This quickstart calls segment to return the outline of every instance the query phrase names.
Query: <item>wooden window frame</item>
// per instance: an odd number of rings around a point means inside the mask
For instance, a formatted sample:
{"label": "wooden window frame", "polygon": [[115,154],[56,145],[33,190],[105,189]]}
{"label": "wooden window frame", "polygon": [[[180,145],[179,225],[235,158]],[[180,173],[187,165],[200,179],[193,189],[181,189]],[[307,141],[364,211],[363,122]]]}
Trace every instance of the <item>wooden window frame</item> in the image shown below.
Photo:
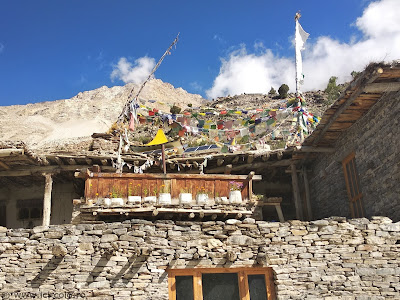
{"label": "wooden window frame", "polygon": [[[357,171],[355,160],[355,152],[351,152],[342,162],[342,164],[344,175],[349,202],[351,214],[351,218],[357,218],[364,217],[364,210],[362,200],[362,193],[360,188],[359,177]],[[350,171],[351,172],[347,171],[349,166]]]}
{"label": "wooden window frame", "polygon": [[256,275],[260,274],[265,275],[265,281],[267,293],[267,300],[276,300],[272,268],[268,267],[240,267],[238,268],[202,268],[180,269],[168,269],[168,280],[169,300],[176,300],[176,284],[175,276],[193,276],[193,290],[194,300],[203,300],[202,285],[202,274],[209,273],[238,273],[238,278],[239,298],[242,300],[250,300],[248,281],[248,275]]}

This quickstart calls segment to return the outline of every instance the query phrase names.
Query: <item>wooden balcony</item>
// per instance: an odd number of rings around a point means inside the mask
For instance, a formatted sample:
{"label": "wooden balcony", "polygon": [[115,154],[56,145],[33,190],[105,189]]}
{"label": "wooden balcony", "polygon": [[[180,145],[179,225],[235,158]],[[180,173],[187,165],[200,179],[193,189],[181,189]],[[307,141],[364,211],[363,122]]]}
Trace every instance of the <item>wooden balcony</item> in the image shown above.
{"label": "wooden balcony", "polygon": [[[86,216],[91,215],[93,219],[110,215],[119,215],[123,217],[133,217],[165,215],[172,217],[177,214],[184,215],[189,218],[208,217],[215,220],[219,215],[228,218],[234,217],[239,218],[252,214],[255,202],[253,201],[252,180],[261,180],[261,175],[256,175],[252,172],[248,175],[199,174],[162,174],[104,173],[89,172],[75,176],[85,176],[85,194],[84,203],[80,203],[80,212]],[[147,196],[159,196],[161,192],[169,192],[171,196],[171,205],[162,205],[157,202],[150,204],[143,201],[139,204],[131,205],[127,203],[128,196],[139,196],[143,199]],[[229,196],[232,185],[241,185],[242,202],[234,204],[226,202]],[[100,202],[105,198],[110,198],[115,194],[124,199],[124,204],[107,206]],[[192,203],[183,205],[179,201],[179,195],[183,192],[190,192],[193,198]],[[200,205],[196,201],[196,194],[208,193],[208,202]],[[225,198],[225,204],[221,204],[221,198]]]}

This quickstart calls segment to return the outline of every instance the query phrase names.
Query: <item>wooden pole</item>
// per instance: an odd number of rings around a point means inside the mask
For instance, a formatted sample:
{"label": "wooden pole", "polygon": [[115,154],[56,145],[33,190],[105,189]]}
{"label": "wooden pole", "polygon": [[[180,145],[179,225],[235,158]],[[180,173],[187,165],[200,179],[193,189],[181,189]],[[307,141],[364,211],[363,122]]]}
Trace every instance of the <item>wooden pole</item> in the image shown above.
{"label": "wooden pole", "polygon": [[166,167],[165,152],[165,146],[166,145],[162,144],[162,158],[163,168],[163,172],[164,174],[168,173],[166,171]]}
{"label": "wooden pole", "polygon": [[310,195],[309,183],[307,175],[307,170],[304,166],[302,170],[304,182],[305,188],[305,192],[307,209],[308,219],[311,220],[313,219],[312,212],[311,204]]}
{"label": "wooden pole", "polygon": [[295,164],[291,164],[292,185],[294,201],[295,205],[296,213],[296,218],[299,220],[303,220],[303,215],[301,205],[299,189],[297,173]]}
{"label": "wooden pole", "polygon": [[44,203],[43,201],[43,218],[42,225],[44,226],[48,226],[50,225],[51,213],[51,203],[52,185],[53,181],[52,174],[46,173],[47,174],[43,174],[45,178]]}

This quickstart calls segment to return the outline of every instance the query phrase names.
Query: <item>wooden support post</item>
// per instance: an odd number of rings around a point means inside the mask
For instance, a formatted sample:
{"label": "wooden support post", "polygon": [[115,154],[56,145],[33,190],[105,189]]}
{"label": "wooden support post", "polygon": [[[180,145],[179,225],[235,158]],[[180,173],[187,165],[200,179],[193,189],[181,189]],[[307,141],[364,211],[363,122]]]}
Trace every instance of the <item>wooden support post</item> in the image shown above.
{"label": "wooden support post", "polygon": [[306,202],[307,208],[308,220],[312,220],[313,219],[312,212],[311,204],[310,195],[309,183],[307,175],[307,169],[304,167],[303,166],[302,172],[304,181],[305,189]]}
{"label": "wooden support post", "polygon": [[50,225],[51,213],[51,203],[52,185],[53,181],[52,174],[46,173],[47,174],[43,174],[45,178],[44,200],[43,203],[43,216],[42,225],[44,226],[48,226]]}
{"label": "wooden support post", "polygon": [[254,160],[254,155],[249,155],[247,159],[247,163],[251,164]]}
{"label": "wooden support post", "polygon": [[270,153],[268,152],[263,155],[262,156],[262,161],[266,162],[267,161],[268,161],[270,157]]}
{"label": "wooden support post", "polygon": [[248,197],[249,201],[251,201],[253,193],[252,186],[252,180],[255,174],[254,170],[253,172],[252,170],[248,175],[247,179],[243,182],[243,190],[247,185],[248,187]]}
{"label": "wooden support post", "polygon": [[159,213],[160,212],[156,209],[154,209],[152,213],[152,216],[157,216]]}
{"label": "wooden support post", "polygon": [[76,165],[77,164],[74,158],[68,158],[67,161],[69,165]]}
{"label": "wooden support post", "polygon": [[299,190],[298,179],[296,170],[296,166],[295,164],[291,164],[292,185],[294,202],[295,204],[296,214],[296,218],[299,220],[303,220],[303,216],[300,198],[300,194]]}
{"label": "wooden support post", "polygon": [[281,207],[279,202],[278,204],[275,204],[275,208],[278,215],[279,221],[283,223],[284,221],[285,223],[285,221]]}
{"label": "wooden support post", "polygon": [[280,160],[281,160],[283,156],[283,152],[282,151],[278,151],[277,154],[277,159]]}
{"label": "wooden support post", "polygon": [[3,169],[9,170],[10,168],[8,165],[0,161],[0,167],[5,168]]}
{"label": "wooden support post", "polygon": [[55,155],[54,160],[58,165],[64,165],[63,161],[62,160],[62,159],[57,156],[56,157]]}
{"label": "wooden support post", "polygon": [[239,155],[238,155],[234,157],[232,161],[232,164],[237,164],[239,160]]}
{"label": "wooden support post", "polygon": [[200,219],[204,218],[205,213],[202,211],[200,211],[199,216]]}
{"label": "wooden support post", "polygon": [[192,211],[189,215],[189,218],[192,219],[196,216],[195,215]]}
{"label": "wooden support post", "polygon": [[211,216],[211,220],[216,220],[217,218],[217,214],[212,214]]}
{"label": "wooden support post", "polygon": [[224,159],[222,158],[218,158],[217,161],[217,166],[222,166],[224,162]]}
{"label": "wooden support post", "polygon": [[165,151],[165,146],[166,145],[162,144],[162,160],[163,170],[163,174],[164,174],[168,173],[166,171],[166,166]]}
{"label": "wooden support post", "polygon": [[237,219],[239,219],[243,217],[243,214],[239,212],[240,213],[236,213],[238,214],[234,217]]}

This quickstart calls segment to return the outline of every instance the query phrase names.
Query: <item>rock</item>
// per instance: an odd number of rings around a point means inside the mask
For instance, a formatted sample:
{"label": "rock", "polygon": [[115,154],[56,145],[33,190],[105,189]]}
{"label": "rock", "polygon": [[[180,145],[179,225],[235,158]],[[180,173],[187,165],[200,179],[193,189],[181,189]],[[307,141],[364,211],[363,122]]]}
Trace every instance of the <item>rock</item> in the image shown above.
{"label": "rock", "polygon": [[243,220],[243,224],[255,224],[256,222],[256,220],[252,218],[246,218]]}
{"label": "rock", "polygon": [[101,243],[106,243],[116,241],[118,240],[118,236],[115,234],[106,234],[100,237],[102,238],[100,239]]}
{"label": "rock", "polygon": [[63,236],[64,235],[63,232],[59,231],[48,231],[44,233],[44,237],[50,239],[61,239]]}
{"label": "rock", "polygon": [[68,252],[66,247],[60,244],[60,245],[53,246],[52,250],[52,254],[56,257],[62,257],[66,256],[66,255]]}
{"label": "rock", "polygon": [[218,248],[218,247],[222,247],[223,245],[223,244],[220,240],[216,239],[208,239],[207,242],[207,247],[211,249]]}
{"label": "rock", "polygon": [[241,224],[242,222],[240,220],[234,219],[229,219],[225,221],[227,223],[225,224],[232,225]]}

